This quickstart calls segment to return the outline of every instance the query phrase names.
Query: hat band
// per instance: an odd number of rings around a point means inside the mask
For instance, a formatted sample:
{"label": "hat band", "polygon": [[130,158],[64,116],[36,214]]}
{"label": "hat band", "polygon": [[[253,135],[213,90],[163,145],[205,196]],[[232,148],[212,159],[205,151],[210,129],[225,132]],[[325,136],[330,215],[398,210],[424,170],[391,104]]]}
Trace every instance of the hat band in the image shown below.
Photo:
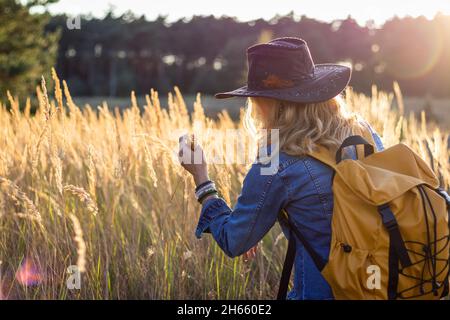
{"label": "hat band", "polygon": [[290,78],[286,78],[276,73],[267,72],[265,77],[259,77],[257,78],[253,77],[249,77],[247,84],[248,88],[255,90],[267,90],[278,89],[291,88],[300,85],[306,81],[314,78],[314,74],[310,75],[303,75],[305,74],[297,75],[294,79]]}

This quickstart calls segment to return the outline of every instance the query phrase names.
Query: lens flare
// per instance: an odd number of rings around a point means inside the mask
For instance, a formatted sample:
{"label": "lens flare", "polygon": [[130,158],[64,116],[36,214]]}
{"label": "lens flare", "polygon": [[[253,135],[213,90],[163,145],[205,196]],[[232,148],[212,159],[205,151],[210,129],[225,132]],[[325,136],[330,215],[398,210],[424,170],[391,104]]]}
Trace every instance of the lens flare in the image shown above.
{"label": "lens flare", "polygon": [[425,41],[425,43],[417,43],[412,32],[407,32],[399,35],[399,44],[394,48],[402,47],[404,48],[401,55],[392,55],[386,58],[388,61],[389,68],[387,70],[395,79],[416,79],[428,75],[437,65],[443,53],[445,40],[442,32],[439,28],[432,24],[430,24],[416,32],[424,32],[427,36],[422,37]]}
{"label": "lens flare", "polygon": [[25,259],[19,268],[16,273],[16,280],[21,284],[25,286],[32,286],[37,285],[41,283],[43,278],[36,265],[29,259]]}

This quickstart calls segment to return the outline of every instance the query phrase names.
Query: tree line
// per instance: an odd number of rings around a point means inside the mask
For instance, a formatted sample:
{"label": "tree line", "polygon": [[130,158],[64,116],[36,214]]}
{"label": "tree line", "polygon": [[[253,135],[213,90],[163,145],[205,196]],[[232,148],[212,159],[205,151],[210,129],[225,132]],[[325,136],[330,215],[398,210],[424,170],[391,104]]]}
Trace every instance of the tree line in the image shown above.
{"label": "tree line", "polygon": [[[29,14],[27,19],[32,20],[39,16],[39,26],[33,28],[18,17],[22,6],[14,0],[0,0],[0,24],[12,24],[14,28],[0,28],[0,62],[6,61],[5,65],[0,64],[0,89],[3,95],[7,84],[13,90],[20,91],[20,74],[29,73],[26,83],[35,85],[39,78],[38,74],[55,65],[60,76],[67,80],[73,94],[79,96],[127,96],[132,89],[141,95],[153,88],[165,93],[177,85],[186,93],[200,92],[210,94],[244,85],[247,73],[246,48],[256,43],[282,36],[298,36],[307,41],[316,63],[337,62],[352,64],[353,69],[352,86],[359,92],[370,92],[372,84],[377,84],[381,89],[391,90],[393,81],[398,81],[404,93],[410,96],[423,96],[446,97],[450,95],[450,16],[439,14],[430,20],[423,17],[392,18],[378,28],[371,23],[361,26],[351,17],[331,22],[319,21],[305,16],[297,17],[293,13],[266,20],[260,19],[243,23],[231,17],[195,16],[169,23],[166,17],[162,16],[150,21],[143,16],[137,16],[129,12],[119,15],[110,12],[103,18],[81,17],[80,29],[68,28],[66,15],[51,16],[47,14]],[[5,10],[5,3],[15,3],[16,10]],[[28,52],[26,56],[20,56],[25,47]],[[42,5],[43,0],[32,5]]]}

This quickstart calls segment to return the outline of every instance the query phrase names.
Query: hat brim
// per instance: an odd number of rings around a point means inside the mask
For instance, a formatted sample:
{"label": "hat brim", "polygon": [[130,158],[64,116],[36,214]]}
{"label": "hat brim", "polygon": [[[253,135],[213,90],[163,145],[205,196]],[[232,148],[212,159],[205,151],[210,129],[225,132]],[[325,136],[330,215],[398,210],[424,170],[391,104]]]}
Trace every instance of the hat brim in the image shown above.
{"label": "hat brim", "polygon": [[224,99],[234,97],[263,97],[295,102],[306,103],[322,102],[330,99],[340,94],[347,86],[351,77],[351,68],[342,65],[332,64],[315,64],[314,77],[294,87],[274,89],[260,90],[252,90],[245,86],[231,91],[214,94],[217,99]]}

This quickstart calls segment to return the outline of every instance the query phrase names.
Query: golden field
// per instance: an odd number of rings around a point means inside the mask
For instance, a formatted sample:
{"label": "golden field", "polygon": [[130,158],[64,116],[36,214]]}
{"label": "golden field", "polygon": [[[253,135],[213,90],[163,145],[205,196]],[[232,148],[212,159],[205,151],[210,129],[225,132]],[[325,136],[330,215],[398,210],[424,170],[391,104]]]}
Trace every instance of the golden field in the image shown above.
{"label": "golden field", "polygon": [[[194,182],[179,165],[174,155],[178,142],[175,132],[184,131],[196,133],[207,154],[225,158],[226,138],[213,132],[243,127],[241,122],[234,122],[224,110],[216,119],[206,118],[199,95],[190,115],[178,88],[168,96],[168,106],[161,107],[157,92],[153,91],[146,97],[146,105],[139,107],[132,93],[130,108],[110,110],[106,103],[96,108],[86,106],[81,109],[74,104],[67,87],[53,72],[54,92],[48,93],[44,81],[37,91],[38,106],[31,106],[30,99],[22,106],[13,96],[8,95],[9,103],[0,107],[0,299],[271,299],[275,297],[286,247],[285,241],[277,225],[262,241],[256,259],[248,262],[226,257],[209,235],[197,240],[194,235],[200,208],[194,197]],[[402,142],[409,145],[428,161],[439,175],[445,188],[450,186],[449,149],[447,145],[449,132],[427,122],[425,112],[420,119],[405,114],[399,86],[394,86],[394,93],[378,92],[375,87],[371,97],[347,91],[346,101],[350,109],[359,113],[379,132],[386,146]],[[210,176],[216,182],[223,197],[232,205],[238,196],[248,165],[242,164],[210,165]],[[76,264],[81,272],[81,288],[69,290],[66,285],[69,274],[66,268]],[[245,148],[250,149],[251,140],[247,138]],[[31,114],[32,107],[38,108],[35,114]]]}

